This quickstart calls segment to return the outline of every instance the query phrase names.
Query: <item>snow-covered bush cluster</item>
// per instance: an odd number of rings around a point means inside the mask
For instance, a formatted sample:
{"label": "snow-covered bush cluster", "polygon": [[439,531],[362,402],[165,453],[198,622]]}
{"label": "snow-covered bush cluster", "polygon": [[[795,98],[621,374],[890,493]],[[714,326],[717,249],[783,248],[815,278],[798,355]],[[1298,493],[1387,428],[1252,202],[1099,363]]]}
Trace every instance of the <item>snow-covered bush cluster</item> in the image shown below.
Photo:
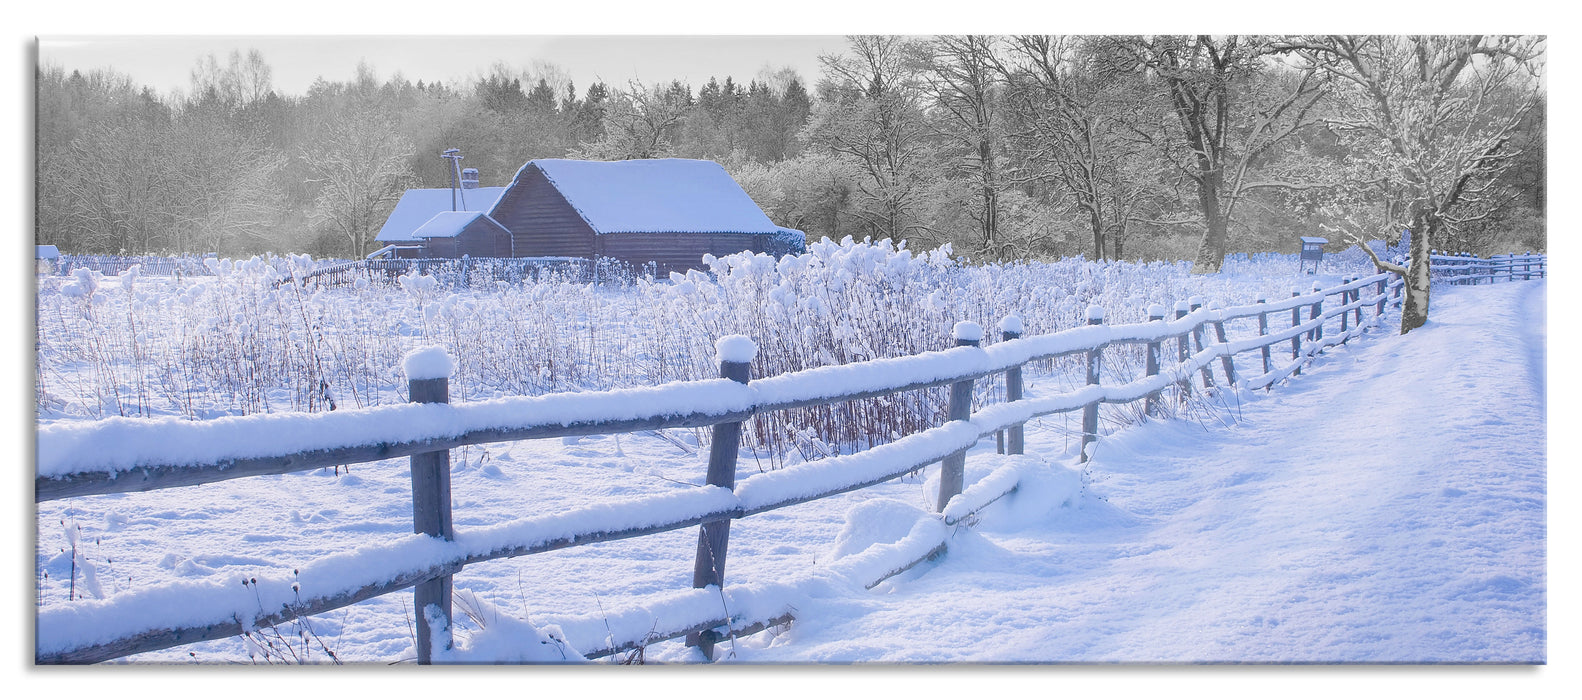
{"label": "snow-covered bush cluster", "polygon": [[[756,343],[752,377],[949,348],[958,321],[996,330],[1008,315],[1020,317],[1025,335],[1045,334],[1086,323],[1089,306],[1101,306],[1111,325],[1144,321],[1149,306],[1200,296],[1227,306],[1312,285],[1312,277],[1298,274],[1295,256],[1232,257],[1221,275],[1191,275],[1188,263],[1095,262],[1077,258],[1046,262],[962,264],[945,248],[916,254],[901,244],[823,240],[784,258],[744,253],[704,260],[710,271],[587,283],[575,275],[545,274],[518,282],[409,273],[380,284],[365,276],[337,286],[276,284],[312,264],[298,257],[207,261],[215,276],[183,279],[139,275],[135,268],[113,279],[88,270],[42,280],[38,294],[37,393],[40,421],[177,414],[195,418],[283,411],[321,411],[405,401],[404,355],[418,346],[441,346],[454,361],[452,401],[634,386],[718,376],[715,340],[739,333]],[[937,389],[757,417],[746,442],[774,461],[794,452],[805,460],[888,441],[942,421],[947,391]],[[1032,368],[1032,375],[1059,390],[1083,381],[1075,361]],[[1141,368],[1139,348],[1107,350],[1107,371],[1122,377]],[[1365,255],[1330,257],[1324,277],[1372,272]],[[1003,389],[997,381],[980,382],[977,401],[995,401]],[[987,332],[984,345],[999,341],[999,332]]]}

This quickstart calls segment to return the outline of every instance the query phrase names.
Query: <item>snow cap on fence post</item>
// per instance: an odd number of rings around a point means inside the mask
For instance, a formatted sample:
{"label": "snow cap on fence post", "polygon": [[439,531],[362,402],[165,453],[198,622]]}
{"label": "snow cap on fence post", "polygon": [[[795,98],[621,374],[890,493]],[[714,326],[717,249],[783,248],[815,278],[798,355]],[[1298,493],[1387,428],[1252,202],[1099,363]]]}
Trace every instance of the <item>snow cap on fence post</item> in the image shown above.
{"label": "snow cap on fence post", "polygon": [[1174,305],[1174,309],[1177,319],[1184,317],[1189,310],[1189,305],[1187,301],[1183,300],[1178,300]]}
{"label": "snow cap on fence post", "polygon": [[720,337],[715,343],[716,359],[718,363],[750,363],[755,357],[758,349],[756,343],[748,336],[737,334]]}
{"label": "snow cap on fence post", "polygon": [[1150,321],[1165,319],[1167,310],[1165,306],[1161,304],[1151,304],[1147,309]]}
{"label": "snow cap on fence post", "polygon": [[1105,315],[1105,311],[1104,307],[1097,305],[1089,305],[1086,310],[1086,315],[1089,325],[1097,325],[1103,322]]}
{"label": "snow cap on fence post", "polygon": [[970,321],[963,321],[955,324],[953,328],[953,336],[958,346],[965,345],[977,345],[982,341],[983,331],[981,325]]}
{"label": "snow cap on fence post", "polygon": [[1013,313],[1005,316],[999,323],[999,330],[1004,334],[1015,334],[1019,336],[1023,331],[1023,322],[1020,316]]}
{"label": "snow cap on fence post", "polygon": [[1192,310],[1195,310],[1203,305],[1203,297],[1201,296],[1196,295],[1189,297],[1188,302]]}
{"label": "snow cap on fence post", "polygon": [[455,364],[442,345],[430,345],[416,348],[410,351],[403,357],[402,366],[407,380],[448,379],[455,370]]}
{"label": "snow cap on fence post", "polygon": [[1320,282],[1315,281],[1312,286],[1312,292],[1317,292],[1322,291],[1323,287]]}

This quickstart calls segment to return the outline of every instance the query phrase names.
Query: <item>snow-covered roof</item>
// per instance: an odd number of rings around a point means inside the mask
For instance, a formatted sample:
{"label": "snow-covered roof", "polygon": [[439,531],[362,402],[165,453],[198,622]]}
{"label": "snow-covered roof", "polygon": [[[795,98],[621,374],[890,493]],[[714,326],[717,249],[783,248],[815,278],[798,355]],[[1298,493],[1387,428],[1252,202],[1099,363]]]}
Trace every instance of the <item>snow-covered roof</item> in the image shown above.
{"label": "snow-covered roof", "polygon": [[[439,213],[453,211],[451,188],[407,189],[375,239],[381,242],[416,242],[415,231]],[[486,187],[473,189],[457,190],[457,207],[465,211],[490,213],[507,188],[503,187]]]}
{"label": "snow-covered roof", "polygon": [[61,257],[56,245],[36,245],[36,259],[55,259]]}
{"label": "snow-covered roof", "polygon": [[707,160],[661,159],[604,162],[555,159],[538,159],[525,164],[516,177],[531,166],[539,169],[597,233],[706,233],[717,232],[773,234],[779,229],[720,164]]}
{"label": "snow-covered roof", "polygon": [[1299,238],[1305,244],[1326,244],[1328,243],[1327,239],[1319,237],[1304,237]]}
{"label": "snow-covered roof", "polygon": [[505,228],[482,211],[443,211],[435,215],[416,229],[411,235],[415,239],[450,238],[458,236],[465,227],[481,217],[498,227]]}

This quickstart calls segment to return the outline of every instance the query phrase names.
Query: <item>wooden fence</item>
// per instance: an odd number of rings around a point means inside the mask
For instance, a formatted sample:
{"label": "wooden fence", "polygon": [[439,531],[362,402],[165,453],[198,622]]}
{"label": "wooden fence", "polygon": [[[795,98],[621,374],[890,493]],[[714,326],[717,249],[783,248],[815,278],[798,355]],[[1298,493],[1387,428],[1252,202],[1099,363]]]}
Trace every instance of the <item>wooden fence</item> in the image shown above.
{"label": "wooden fence", "polygon": [[[222,603],[210,612],[195,600],[181,624],[123,622],[114,599],[53,606],[37,615],[36,663],[86,663],[231,636],[415,587],[418,663],[427,663],[449,646],[450,583],[468,564],[700,526],[693,585],[700,595],[723,585],[731,521],[893,480],[940,461],[937,538],[893,560],[870,585],[944,552],[949,528],[1017,488],[1016,476],[996,473],[970,486],[963,483],[964,455],[985,436],[999,436],[1008,454],[1021,454],[1025,422],[1057,413],[1082,412],[1081,460],[1086,461],[1098,436],[1099,405],[1143,402],[1146,414],[1157,415],[1171,401],[1216,386],[1215,364],[1229,387],[1263,389],[1294,373],[1325,348],[1350,341],[1400,303],[1401,281],[1388,272],[1278,299],[1224,309],[1204,308],[1199,299],[1178,303],[1171,319],[1162,305],[1149,308],[1149,322],[1109,326],[1098,306],[1089,309],[1089,325],[1042,336],[1019,337],[1019,324],[1004,324],[1001,341],[984,347],[974,324],[958,324],[955,349],[821,368],[752,380],[740,355],[721,361],[720,379],[673,383],[657,387],[448,404],[446,379],[410,378],[410,404],[307,415],[264,415],[213,421],[127,421],[75,424],[39,431],[35,501],[172,488],[407,456],[412,462],[413,540],[359,549],[359,559],[322,578],[343,583],[314,589],[286,580],[254,581],[259,611],[247,619]],[[455,531],[450,522],[449,449],[480,443],[711,426],[713,438],[704,488],[623,502],[620,511],[650,515],[593,528],[583,524],[595,509],[540,516],[471,532]],[[752,415],[944,386],[952,387],[948,423],[857,453],[787,467],[734,482],[741,424]],[[707,654],[725,634],[743,635],[791,620],[788,608],[749,618],[725,614],[579,651],[591,658],[682,635]],[[1023,393],[1022,368],[1030,362],[1078,355],[1086,359],[1086,386],[1066,392],[1032,397]],[[1143,377],[1104,384],[1103,351],[1110,346],[1144,346],[1147,364]],[[293,421],[313,421],[328,442],[293,449],[236,447],[246,436],[292,434]],[[970,411],[973,383],[1003,374],[1007,401]],[[429,564],[390,570],[383,561],[411,561],[414,548],[427,552]],[[56,628],[93,629],[101,636],[90,643]],[[174,458],[163,445],[182,445],[183,456]],[[133,451],[108,447],[123,443],[143,446]],[[398,435],[367,426],[397,426]],[[1227,326],[1246,332],[1228,338]]]}
{"label": "wooden fence", "polygon": [[48,274],[70,274],[72,270],[82,268],[91,269],[108,276],[117,275],[138,264],[143,274],[162,276],[214,276],[214,272],[205,265],[204,258],[193,256],[175,257],[153,256],[82,255],[62,255],[49,270],[39,270]]}
{"label": "wooden fence", "polygon": [[1529,253],[1521,255],[1511,254],[1479,258],[1467,253],[1455,255],[1435,253],[1429,256],[1433,279],[1450,284],[1463,285],[1491,284],[1501,280],[1506,281],[1527,280],[1546,277],[1546,255]]}
{"label": "wooden fence", "polygon": [[348,261],[326,265],[305,273],[289,275],[276,280],[276,286],[294,281],[302,285],[335,286],[351,284],[360,278],[373,284],[392,285],[402,274],[415,273],[433,276],[455,286],[464,286],[483,281],[504,281],[519,283],[525,280],[535,281],[550,277],[576,282],[592,282],[631,277],[631,266],[608,258],[595,261],[584,258],[564,257],[518,258],[401,258]]}

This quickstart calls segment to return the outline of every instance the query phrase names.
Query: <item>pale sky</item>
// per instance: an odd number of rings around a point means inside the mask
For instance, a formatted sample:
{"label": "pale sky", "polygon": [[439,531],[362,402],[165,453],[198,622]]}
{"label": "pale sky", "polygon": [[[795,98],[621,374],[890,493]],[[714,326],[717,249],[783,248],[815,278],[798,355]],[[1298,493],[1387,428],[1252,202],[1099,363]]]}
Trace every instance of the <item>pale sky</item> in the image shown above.
{"label": "pale sky", "polygon": [[40,36],[38,50],[40,64],[59,64],[67,70],[110,67],[164,94],[189,88],[189,73],[200,57],[213,53],[223,66],[231,50],[259,49],[272,69],[276,92],[301,95],[318,76],[333,81],[350,80],[360,59],[371,65],[382,80],[398,72],[413,82],[441,80],[449,84],[484,74],[497,60],[517,69],[530,67],[535,61],[549,61],[567,71],[581,94],[596,78],[618,88],[635,78],[649,84],[678,78],[698,89],[712,76],[722,79],[728,75],[745,84],[765,67],[776,69],[787,66],[797,71],[810,89],[819,76],[819,54],[841,52],[846,44],[841,36],[715,36],[708,36],[238,36]]}

